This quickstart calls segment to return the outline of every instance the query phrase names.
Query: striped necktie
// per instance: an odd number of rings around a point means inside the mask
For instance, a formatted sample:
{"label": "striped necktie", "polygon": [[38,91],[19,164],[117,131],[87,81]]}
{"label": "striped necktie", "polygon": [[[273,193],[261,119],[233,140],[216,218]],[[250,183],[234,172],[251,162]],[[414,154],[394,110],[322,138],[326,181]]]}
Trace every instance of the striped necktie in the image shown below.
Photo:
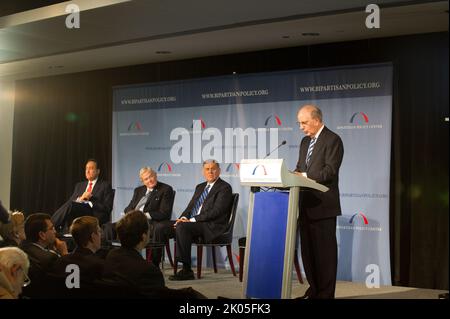
{"label": "striped necktie", "polygon": [[148,191],[140,200],[137,205],[136,204],[135,210],[138,210],[143,211],[143,209],[151,193],[151,191]]}
{"label": "striped necktie", "polygon": [[194,208],[192,209],[191,216],[193,217],[199,214],[200,208],[202,205],[209,192],[210,186],[211,185],[207,185],[202,193],[196,202]]}
{"label": "striped necktie", "polygon": [[311,157],[317,138],[315,138],[315,137],[311,139],[310,142],[307,153],[306,162],[306,166],[308,166],[310,161]]}

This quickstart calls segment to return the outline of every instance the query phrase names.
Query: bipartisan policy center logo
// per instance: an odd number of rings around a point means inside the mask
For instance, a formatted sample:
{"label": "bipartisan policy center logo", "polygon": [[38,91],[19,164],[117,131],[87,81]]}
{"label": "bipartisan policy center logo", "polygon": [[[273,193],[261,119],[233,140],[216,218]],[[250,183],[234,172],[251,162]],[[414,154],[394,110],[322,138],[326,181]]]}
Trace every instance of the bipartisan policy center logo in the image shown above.
{"label": "bipartisan policy center logo", "polygon": [[267,116],[264,122],[264,126],[267,130],[268,129],[272,127],[276,127],[279,131],[291,131],[294,129],[291,127],[284,127],[283,124],[281,117],[277,114],[269,114],[271,115]]}
{"label": "bipartisan policy center logo", "polygon": [[227,165],[225,169],[225,172],[221,174],[221,177],[232,177],[236,178],[239,177],[240,165],[239,163],[231,163]]}
{"label": "bipartisan policy center logo", "polygon": [[339,130],[348,129],[382,129],[384,125],[380,124],[375,124],[369,121],[369,115],[365,112],[357,111],[352,114],[349,118],[348,124],[337,126],[338,131]]}
{"label": "bipartisan policy center logo", "polygon": [[174,172],[173,164],[169,164],[168,162],[164,161],[158,165],[157,172],[158,176],[166,176],[166,177],[171,176],[178,177],[182,175]]}
{"label": "bipartisan policy center logo", "polygon": [[368,219],[367,218],[363,213],[359,212],[354,214],[353,214],[349,220],[349,223],[352,224],[354,223],[355,216],[356,217],[363,221],[364,225],[368,225],[369,223]]}
{"label": "bipartisan policy center logo", "polygon": [[135,122],[130,122],[127,127],[126,132],[120,132],[119,135],[122,136],[148,136],[149,134],[149,132],[144,130],[142,125],[141,122],[137,121],[133,121]]}
{"label": "bipartisan policy center logo", "polygon": [[267,171],[265,166],[261,164],[259,164],[253,169],[252,174],[253,176],[257,175],[255,176],[267,175]]}
{"label": "bipartisan policy center logo", "polygon": [[358,124],[362,124],[366,123],[367,124],[369,123],[369,119],[367,115],[365,113],[361,112],[355,112],[352,116],[350,120],[350,123]]}
{"label": "bipartisan policy center logo", "polygon": [[195,121],[200,121],[201,127],[201,129],[206,129],[206,124],[201,115],[198,119],[194,119],[192,120],[191,129],[194,129],[194,125]]}
{"label": "bipartisan policy center logo", "polygon": [[366,214],[360,211],[351,215],[345,215],[339,216],[338,221],[337,229],[344,230],[360,231],[379,232],[383,231],[381,227],[379,221],[375,220],[370,221]]}

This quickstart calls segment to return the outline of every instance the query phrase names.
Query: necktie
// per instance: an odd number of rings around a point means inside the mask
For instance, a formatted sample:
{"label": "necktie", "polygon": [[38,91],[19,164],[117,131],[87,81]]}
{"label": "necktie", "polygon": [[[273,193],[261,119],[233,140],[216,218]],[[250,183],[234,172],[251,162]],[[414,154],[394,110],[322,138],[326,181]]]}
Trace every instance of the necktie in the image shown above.
{"label": "necktie", "polygon": [[309,164],[310,159],[317,139],[315,137],[311,139],[308,149],[307,153],[306,162],[306,166],[310,165]]}
{"label": "necktie", "polygon": [[193,217],[199,214],[200,207],[201,207],[203,203],[209,192],[210,185],[207,185],[202,193],[196,202],[193,209],[192,208],[191,216]]}
{"label": "necktie", "polygon": [[92,192],[92,184],[94,183],[90,182],[89,183],[88,187],[87,192]]}
{"label": "necktie", "polygon": [[143,211],[143,209],[147,201],[149,196],[151,193],[151,191],[148,191],[140,200],[136,206],[135,209],[138,210]]}

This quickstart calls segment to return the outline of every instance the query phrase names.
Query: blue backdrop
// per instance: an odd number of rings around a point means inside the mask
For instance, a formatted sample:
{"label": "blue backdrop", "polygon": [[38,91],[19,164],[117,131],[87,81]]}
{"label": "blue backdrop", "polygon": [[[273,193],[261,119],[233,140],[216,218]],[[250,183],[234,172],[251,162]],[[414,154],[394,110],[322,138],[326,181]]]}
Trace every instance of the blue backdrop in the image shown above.
{"label": "blue backdrop", "polygon": [[[240,201],[234,229],[235,240],[233,250],[237,259],[237,238],[246,235],[248,199],[249,189],[239,185],[239,163],[242,158],[261,158],[285,139],[288,143],[272,154],[271,158],[284,158],[289,169],[294,169],[298,158],[299,144],[303,135],[296,124],[298,107],[311,102],[322,109],[326,126],[341,136],[345,152],[340,174],[342,216],[338,218],[337,230],[339,249],[338,280],[365,281],[369,273],[365,271],[368,264],[380,267],[380,284],[391,285],[389,231],[389,192],[392,106],[392,64],[371,65],[227,76],[113,88],[113,186],[116,190],[113,219],[117,220],[131,199],[134,188],[140,184],[138,173],[142,166],[151,166],[157,171],[159,180],[172,185],[177,192],[172,217],[176,218],[184,210],[194,191],[195,185],[203,181],[200,162],[213,157],[221,163],[222,177],[232,185],[233,191],[240,193]],[[223,266],[228,267],[226,253],[222,252]]]}

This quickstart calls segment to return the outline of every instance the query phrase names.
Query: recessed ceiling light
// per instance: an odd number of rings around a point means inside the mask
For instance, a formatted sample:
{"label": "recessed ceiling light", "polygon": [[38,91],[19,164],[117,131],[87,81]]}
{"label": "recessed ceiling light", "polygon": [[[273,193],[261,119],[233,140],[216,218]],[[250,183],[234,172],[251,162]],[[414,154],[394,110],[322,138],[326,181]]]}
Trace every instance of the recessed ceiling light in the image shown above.
{"label": "recessed ceiling light", "polygon": [[159,50],[161,51],[157,51],[154,53],[159,54],[170,54],[173,52],[165,50]]}
{"label": "recessed ceiling light", "polygon": [[303,35],[301,36],[319,36],[320,34],[321,33],[313,32],[306,32],[301,34]]}

